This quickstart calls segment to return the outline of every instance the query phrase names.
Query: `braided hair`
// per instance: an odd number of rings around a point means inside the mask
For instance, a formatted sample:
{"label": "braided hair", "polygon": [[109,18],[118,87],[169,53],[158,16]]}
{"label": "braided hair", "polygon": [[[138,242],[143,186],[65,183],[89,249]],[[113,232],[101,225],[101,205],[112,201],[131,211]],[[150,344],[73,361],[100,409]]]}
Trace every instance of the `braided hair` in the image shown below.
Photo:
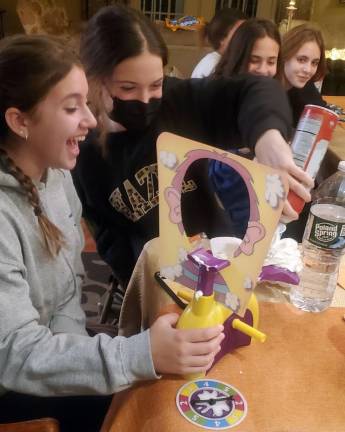
{"label": "braided hair", "polygon": [[24,173],[15,163],[7,153],[5,142],[11,132],[6,120],[5,115],[8,108],[14,107],[24,112],[31,112],[51,89],[68,74],[74,65],[80,66],[80,61],[73,52],[68,50],[61,40],[44,36],[36,36],[18,35],[3,39],[0,44],[0,161],[6,171],[16,179],[25,193],[29,203],[32,207],[42,233],[45,246],[51,257],[56,256],[65,242],[61,231],[46,215],[42,206],[37,189],[31,178]]}
{"label": "braided hair", "polygon": [[15,178],[23,189],[37,219],[43,234],[45,245],[51,256],[54,256],[58,254],[64,242],[64,238],[62,233],[56,225],[51,222],[43,212],[37,189],[30,177],[25,174],[19,167],[15,165],[14,161],[10,158],[5,149],[0,148],[0,160],[7,171],[10,174]]}

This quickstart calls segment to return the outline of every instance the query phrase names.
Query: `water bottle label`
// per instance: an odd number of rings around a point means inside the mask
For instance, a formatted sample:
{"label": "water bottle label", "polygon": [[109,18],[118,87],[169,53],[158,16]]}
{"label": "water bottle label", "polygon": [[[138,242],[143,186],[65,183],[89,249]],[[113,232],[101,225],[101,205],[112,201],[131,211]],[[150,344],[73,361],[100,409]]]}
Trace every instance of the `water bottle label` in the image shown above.
{"label": "water bottle label", "polygon": [[308,241],[313,244],[320,247],[328,249],[335,249],[337,250],[345,248],[345,223],[339,223],[327,220],[311,214],[311,229],[309,235]]}

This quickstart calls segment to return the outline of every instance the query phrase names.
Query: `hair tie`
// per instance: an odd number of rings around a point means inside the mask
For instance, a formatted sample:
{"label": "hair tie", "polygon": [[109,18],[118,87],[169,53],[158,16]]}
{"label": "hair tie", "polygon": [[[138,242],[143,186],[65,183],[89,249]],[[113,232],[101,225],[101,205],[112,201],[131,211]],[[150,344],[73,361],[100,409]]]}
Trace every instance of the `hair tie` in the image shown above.
{"label": "hair tie", "polygon": [[36,206],[34,209],[34,214],[38,217],[42,214],[42,210],[40,206]]}

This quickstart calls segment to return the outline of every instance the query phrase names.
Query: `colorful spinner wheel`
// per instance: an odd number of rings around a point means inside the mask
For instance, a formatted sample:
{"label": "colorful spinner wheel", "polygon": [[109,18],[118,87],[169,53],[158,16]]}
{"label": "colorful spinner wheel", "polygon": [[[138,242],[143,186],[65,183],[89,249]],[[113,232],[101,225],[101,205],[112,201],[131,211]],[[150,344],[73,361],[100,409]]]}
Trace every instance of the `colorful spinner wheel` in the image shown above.
{"label": "colorful spinner wheel", "polygon": [[239,391],[233,387],[220,381],[215,380],[199,379],[201,380],[192,381],[186,384],[178,391],[176,399],[177,406],[182,416],[192,423],[198,426],[206,429],[219,430],[229,429],[237,425],[245,418],[247,411],[247,405],[246,401]]}

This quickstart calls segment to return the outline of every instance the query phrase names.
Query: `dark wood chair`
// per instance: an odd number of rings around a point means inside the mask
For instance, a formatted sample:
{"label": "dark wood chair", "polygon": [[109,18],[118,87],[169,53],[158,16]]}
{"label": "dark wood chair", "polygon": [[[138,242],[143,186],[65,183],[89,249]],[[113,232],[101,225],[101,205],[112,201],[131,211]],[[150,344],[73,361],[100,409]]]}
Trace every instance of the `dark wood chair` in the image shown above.
{"label": "dark wood chair", "polygon": [[5,35],[4,20],[4,16],[6,12],[6,10],[2,9],[0,9],[0,38],[3,38]]}
{"label": "dark wood chair", "polygon": [[0,424],[0,432],[60,432],[58,421],[52,418],[43,418],[41,419],[28,421],[16,423]]}

